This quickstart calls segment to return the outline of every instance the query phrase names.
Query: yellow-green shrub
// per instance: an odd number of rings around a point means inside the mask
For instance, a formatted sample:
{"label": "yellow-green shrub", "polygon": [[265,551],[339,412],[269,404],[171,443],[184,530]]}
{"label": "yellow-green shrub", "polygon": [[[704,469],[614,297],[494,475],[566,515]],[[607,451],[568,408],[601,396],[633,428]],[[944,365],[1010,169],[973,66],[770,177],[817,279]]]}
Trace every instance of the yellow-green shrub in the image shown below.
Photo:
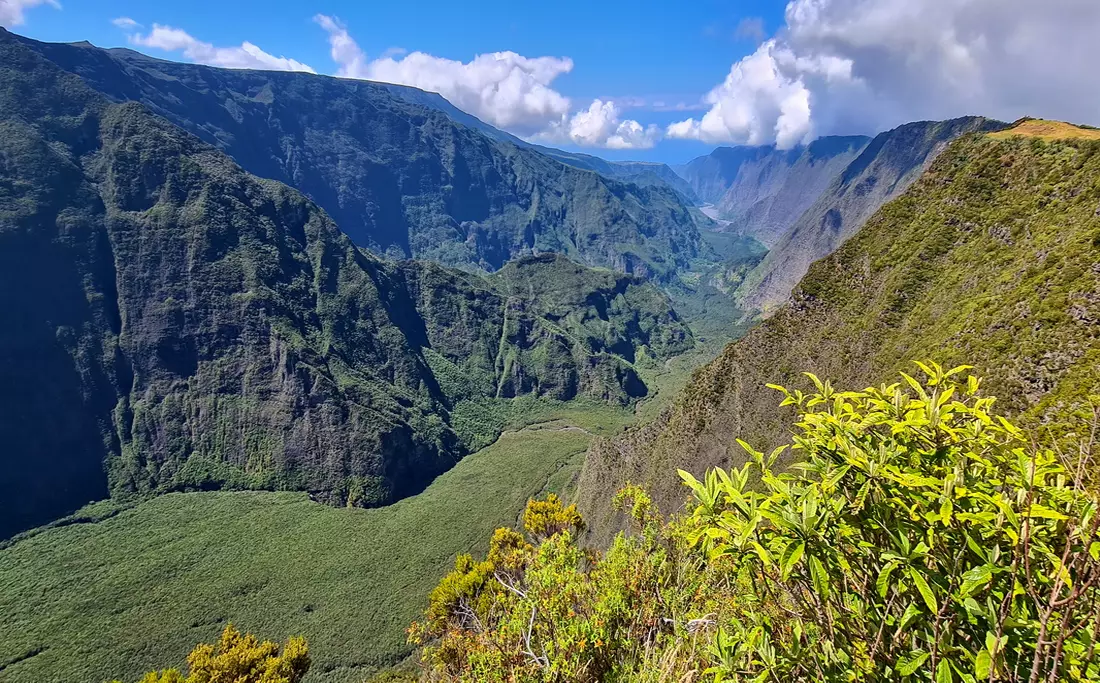
{"label": "yellow-green shrub", "polygon": [[260,641],[251,634],[242,634],[229,623],[216,644],[201,644],[195,647],[188,657],[189,676],[185,677],[176,669],[147,673],[139,683],[299,683],[308,671],[310,664],[307,642],[302,638],[290,638],[282,648],[272,641]]}

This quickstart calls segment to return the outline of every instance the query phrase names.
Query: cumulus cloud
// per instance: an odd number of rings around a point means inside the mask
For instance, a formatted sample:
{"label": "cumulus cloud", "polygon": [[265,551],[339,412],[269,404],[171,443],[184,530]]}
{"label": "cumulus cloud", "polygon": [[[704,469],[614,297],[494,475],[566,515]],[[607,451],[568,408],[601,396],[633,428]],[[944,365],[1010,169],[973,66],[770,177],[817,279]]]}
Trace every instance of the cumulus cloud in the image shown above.
{"label": "cumulus cloud", "polygon": [[142,24],[129,17],[123,17],[113,18],[112,22],[115,26],[126,31],[133,31],[142,28]]}
{"label": "cumulus cloud", "polygon": [[338,75],[411,86],[440,94],[457,107],[492,124],[520,135],[535,135],[567,116],[570,110],[570,99],[550,87],[554,80],[573,69],[573,60],[561,57],[526,57],[510,51],[478,55],[468,62],[446,59],[421,52],[413,52],[402,55],[387,54],[372,60],[361,50],[342,23],[334,17],[318,14],[314,20],[328,32],[331,56],[339,67]]}
{"label": "cumulus cloud", "polygon": [[[290,71],[315,72],[310,66],[293,59],[269,54],[257,46],[247,41],[236,47],[218,47],[194,38],[184,30],[154,23],[152,30],[146,34],[131,34],[128,39],[132,44],[171,52],[180,52],[187,59],[194,62],[218,67]],[[119,25],[125,29],[133,29],[137,25],[135,21],[133,25]]]}
{"label": "cumulus cloud", "polygon": [[1100,114],[1100,42],[1095,39],[1096,26],[1100,26],[1100,3],[1092,0],[870,0],[791,0],[786,7],[784,28],[753,53],[733,65],[725,80],[706,96],[707,114],[672,124],[666,132],[670,137],[693,138],[713,142],[797,144],[819,134],[880,130],[911,120],[947,118],[967,114],[981,114],[1011,120],[1027,114],[1097,124]]}
{"label": "cumulus cloud", "polygon": [[42,5],[48,5],[61,10],[61,4],[55,0],[0,0],[0,26],[7,27],[19,26],[25,24],[25,14],[26,10]]}
{"label": "cumulus cloud", "polygon": [[655,125],[644,126],[635,120],[621,120],[620,109],[614,102],[595,99],[589,107],[550,125],[547,129],[536,135],[534,139],[554,144],[570,143],[586,147],[600,147],[610,149],[650,149],[660,140],[661,130]]}

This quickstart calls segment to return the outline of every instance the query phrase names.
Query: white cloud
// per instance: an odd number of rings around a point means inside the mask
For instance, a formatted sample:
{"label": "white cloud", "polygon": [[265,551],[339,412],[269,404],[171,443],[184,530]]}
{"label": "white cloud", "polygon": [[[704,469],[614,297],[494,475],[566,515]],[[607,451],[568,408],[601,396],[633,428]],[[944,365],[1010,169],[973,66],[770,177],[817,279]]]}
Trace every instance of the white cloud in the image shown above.
{"label": "white cloud", "polygon": [[112,22],[115,26],[126,31],[133,31],[142,28],[142,24],[129,17],[123,17],[113,18]]}
{"label": "white cloud", "polygon": [[880,130],[911,120],[947,118],[978,113],[1011,121],[1027,114],[1088,123],[1100,123],[1100,42],[1094,37],[1100,25],[1100,3],[1095,0],[791,0],[786,6],[786,27],[752,54],[733,65],[724,82],[707,94],[708,111],[704,116],[675,123],[668,128],[668,135],[716,142],[797,144],[818,134]]}
{"label": "white cloud", "polygon": [[570,143],[585,147],[599,147],[611,149],[651,149],[661,138],[661,130],[655,125],[645,126],[634,120],[621,120],[619,107],[614,102],[595,99],[587,110],[582,110],[569,117],[563,116],[561,120],[550,125],[547,129],[536,135],[534,139],[554,144]]}
{"label": "white cloud", "polygon": [[131,44],[172,52],[181,52],[186,59],[203,64],[220,67],[269,70],[315,72],[310,66],[290,58],[273,56],[247,41],[236,47],[218,47],[198,40],[183,30],[154,23],[152,30],[147,35],[133,34],[128,37]]}
{"label": "white cloud", "polygon": [[25,23],[25,11],[34,7],[42,5],[48,5],[61,10],[61,4],[55,0],[0,0],[0,26],[7,27],[19,26]]}
{"label": "white cloud", "polygon": [[332,58],[339,66],[338,75],[412,86],[440,94],[457,107],[494,125],[520,135],[534,135],[567,116],[570,110],[570,99],[550,87],[553,81],[573,68],[572,59],[556,57],[526,57],[510,51],[478,55],[469,62],[445,59],[421,52],[414,52],[401,56],[389,54],[370,61],[338,19],[318,14],[314,20],[328,32]]}
{"label": "white cloud", "polygon": [[704,99],[711,109],[699,120],[693,118],[669,125],[667,132],[670,137],[699,139],[711,143],[735,141],[745,144],[758,145],[774,142],[785,148],[810,140],[813,135],[810,107],[810,92],[800,76],[788,76],[781,65],[791,60],[773,40],[765,43],[754,53],[735,64],[723,83],[712,90]]}

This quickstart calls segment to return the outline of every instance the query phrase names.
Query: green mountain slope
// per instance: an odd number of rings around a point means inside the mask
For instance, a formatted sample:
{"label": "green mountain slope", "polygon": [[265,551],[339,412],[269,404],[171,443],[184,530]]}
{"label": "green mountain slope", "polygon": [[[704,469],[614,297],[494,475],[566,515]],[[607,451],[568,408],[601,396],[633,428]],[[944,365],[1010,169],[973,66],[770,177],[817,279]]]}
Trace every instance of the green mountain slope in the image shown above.
{"label": "green mountain slope", "polygon": [[422,263],[388,264],[355,248],[323,211],[290,187],[249,175],[224,154],[134,103],[113,104],[6,33],[0,39],[0,408],[10,418],[1,422],[4,512],[0,536],[49,521],[96,497],[176,489],[223,487],[300,489],[328,502],[371,506],[415,493],[488,435],[484,430],[456,429],[452,413],[466,400],[527,395],[563,399],[583,396],[624,404],[648,391],[630,363],[640,355],[661,359],[691,347],[691,337],[661,294],[631,276],[587,270],[556,257],[526,260],[490,280]]}
{"label": "green mountain slope", "polygon": [[977,117],[967,117],[943,122],[923,122],[911,123],[878,135],[864,147],[859,155],[834,173],[798,215],[791,215],[783,230],[771,233],[771,241],[763,240],[772,248],[766,258],[747,276],[735,295],[741,308],[768,313],[784,303],[794,287],[806,273],[811,263],[830,254],[859,230],[882,205],[904,192],[953,139],[972,131],[998,129],[1005,124]]}
{"label": "green mountain slope", "polygon": [[227,153],[248,172],[298,188],[328,213],[355,243],[392,256],[424,258],[450,265],[496,270],[516,256],[545,251],[563,253],[583,263],[670,281],[703,252],[694,217],[677,193],[664,184],[639,185],[610,179],[558,162],[531,147],[453,120],[433,96],[396,86],[304,74],[221,69],[156,60],[127,50],[101,50],[87,44],[46,44],[4,33],[0,40],[18,42],[85,80],[90,86],[116,101],[135,101]]}
{"label": "green mountain slope", "polygon": [[761,448],[783,441],[791,416],[765,382],[804,386],[803,369],[834,379],[839,386],[865,386],[887,380],[914,359],[933,358],[945,364],[973,363],[991,394],[1002,397],[1001,409],[1031,426],[1041,426],[1053,413],[1068,417],[1100,383],[1100,166],[1100,141],[971,134],[953,143],[903,195],[885,206],[833,255],[814,264],[785,307],[697,373],[674,407],[653,423],[616,440],[602,442],[590,451],[581,482],[581,497],[588,516],[603,530],[615,527],[602,500],[626,480],[651,483],[662,506],[671,510],[683,501],[683,491],[674,474],[677,466],[697,471],[742,460],[735,437]]}

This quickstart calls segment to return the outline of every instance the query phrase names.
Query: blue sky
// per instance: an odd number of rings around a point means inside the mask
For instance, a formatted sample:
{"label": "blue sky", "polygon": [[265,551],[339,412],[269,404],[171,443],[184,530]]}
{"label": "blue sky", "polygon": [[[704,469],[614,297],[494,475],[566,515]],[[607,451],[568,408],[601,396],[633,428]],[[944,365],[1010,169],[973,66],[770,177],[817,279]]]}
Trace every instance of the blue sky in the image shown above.
{"label": "blue sky", "polygon": [[501,128],[535,141],[608,157],[683,162],[720,144],[803,144],[822,134],[874,133],[911,120],[979,114],[1011,120],[1025,114],[1100,124],[1100,40],[1100,2],[1085,0],[841,0],[558,1],[533,3],[497,0],[377,3],[334,0],[314,4],[287,1],[0,0],[0,23],[24,35],[47,41],[88,40],[100,46],[128,46],[158,57],[219,65],[313,70],[322,73],[403,83],[440,92],[458,106]]}

